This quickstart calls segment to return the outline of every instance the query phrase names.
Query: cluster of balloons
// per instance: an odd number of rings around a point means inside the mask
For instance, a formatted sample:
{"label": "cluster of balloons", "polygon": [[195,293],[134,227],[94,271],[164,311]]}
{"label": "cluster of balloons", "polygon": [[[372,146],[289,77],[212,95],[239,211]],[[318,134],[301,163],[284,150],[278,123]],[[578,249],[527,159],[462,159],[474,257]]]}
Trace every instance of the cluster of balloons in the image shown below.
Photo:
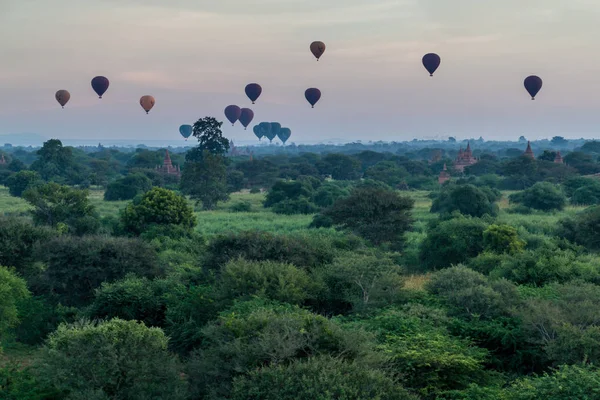
{"label": "cluster of balloons", "polygon": [[[91,84],[92,88],[101,99],[104,94],[108,89],[110,84],[109,80],[103,76],[97,76],[92,79]],[[63,89],[59,90],[55,93],[55,98],[62,108],[68,103],[71,97],[69,91]],[[149,95],[145,95],[140,98],[140,104],[143,109],[148,114],[150,110],[154,107],[155,103],[154,97]]]}
{"label": "cluster of balloons", "polygon": [[282,127],[280,123],[274,122],[262,122],[259,124],[254,126],[253,130],[258,139],[261,140],[264,136],[271,142],[276,136],[280,139],[284,145],[291,136],[291,129],[284,127]]}
{"label": "cluster of balloons", "polygon": [[[266,136],[271,142],[276,136],[285,144],[291,135],[291,130],[287,128],[282,128],[279,123],[271,123],[263,122],[254,127],[254,133],[260,139]],[[248,108],[241,108],[236,105],[230,105],[225,108],[225,117],[234,125],[239,120],[246,130],[254,118],[254,112]],[[432,77],[441,64],[441,57],[434,53],[429,53],[422,57],[422,64]],[[533,100],[542,88],[543,82],[540,77],[533,75],[526,78],[524,82],[525,88]],[[103,76],[95,76],[91,82],[92,88],[101,99],[110,86],[109,80]],[[245,93],[254,105],[262,93],[262,87],[257,83],[250,83],[245,88]],[[317,88],[310,88],[305,91],[305,97],[313,109],[321,97],[321,91]],[[318,62],[326,50],[326,45],[320,41],[311,42],[310,50]],[[55,99],[64,108],[71,98],[69,91],[62,89],[55,92]],[[155,104],[154,96],[145,95],[140,98],[140,105],[148,114]],[[179,129],[180,133],[186,140],[191,136],[193,129],[192,125],[181,125]]]}

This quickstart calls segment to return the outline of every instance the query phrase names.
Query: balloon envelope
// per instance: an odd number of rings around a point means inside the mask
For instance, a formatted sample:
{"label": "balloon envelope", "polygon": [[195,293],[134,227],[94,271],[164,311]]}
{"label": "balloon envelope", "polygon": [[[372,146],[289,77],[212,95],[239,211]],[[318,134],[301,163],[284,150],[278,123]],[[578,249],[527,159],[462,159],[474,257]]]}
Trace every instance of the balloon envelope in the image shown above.
{"label": "balloon envelope", "polygon": [[285,128],[285,127],[280,129],[277,135],[280,140],[281,140],[284,145],[288,139],[289,139],[291,135],[291,131],[289,128]]}
{"label": "balloon envelope", "polygon": [[248,126],[252,121],[254,117],[254,114],[252,110],[248,108],[243,108],[242,107],[241,112],[239,119],[244,128],[247,128]]}
{"label": "balloon envelope", "polygon": [[250,83],[252,84],[248,84],[245,88],[245,92],[248,97],[252,102],[252,104],[255,104],[255,102],[260,96],[262,92],[262,88],[259,84],[255,83]]}
{"label": "balloon envelope", "polygon": [[60,90],[56,92],[55,97],[55,98],[58,102],[63,108],[67,104],[70,99],[70,93],[66,90]]}
{"label": "balloon envelope", "polygon": [[264,135],[261,130],[258,124],[253,127],[253,131],[256,137],[260,140],[261,140]]}
{"label": "balloon envelope", "polygon": [[97,76],[92,79],[91,84],[94,91],[98,94],[99,98],[102,98],[103,95],[107,90],[109,86],[109,81],[106,77],[102,76]]}
{"label": "balloon envelope", "polygon": [[180,134],[187,140],[191,135],[193,131],[193,127],[190,125],[181,125],[179,129]]}
{"label": "balloon envelope", "polygon": [[272,127],[270,123],[266,122],[261,122],[258,126],[262,136],[267,137],[271,142],[275,136],[271,134],[271,131]]}
{"label": "balloon envelope", "polygon": [[440,65],[441,61],[441,59],[438,55],[433,53],[429,53],[424,56],[422,60],[424,66],[430,74],[430,76],[433,76],[434,72],[437,70]]}
{"label": "balloon envelope", "polygon": [[146,112],[148,114],[150,110],[154,107],[155,103],[155,101],[154,97],[149,95],[145,95],[140,98],[140,104],[142,107]]}
{"label": "balloon envelope", "polygon": [[528,92],[531,96],[533,101],[534,99],[535,101],[535,96],[538,94],[541,89],[543,85],[543,83],[542,79],[537,76],[530,76],[525,79],[524,84],[525,87]]}
{"label": "balloon envelope", "polygon": [[225,108],[225,115],[228,120],[234,125],[236,121],[240,118],[241,114],[241,108],[235,105],[230,105]]}
{"label": "balloon envelope", "polygon": [[326,45],[322,42],[320,41],[316,41],[312,43],[311,42],[310,49],[312,53],[317,59],[317,62],[320,58],[324,53],[326,49]]}
{"label": "balloon envelope", "polygon": [[306,100],[311,104],[312,108],[314,108],[314,105],[320,100],[321,96],[321,92],[319,89],[315,88],[310,88],[306,90],[305,95]]}

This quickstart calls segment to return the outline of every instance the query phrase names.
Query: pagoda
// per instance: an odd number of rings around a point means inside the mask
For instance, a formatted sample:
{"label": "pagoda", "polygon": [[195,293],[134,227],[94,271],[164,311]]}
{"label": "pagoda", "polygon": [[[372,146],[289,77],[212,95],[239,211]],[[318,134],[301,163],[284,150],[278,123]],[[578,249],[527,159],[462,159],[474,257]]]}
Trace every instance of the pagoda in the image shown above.
{"label": "pagoda", "polygon": [[157,172],[158,172],[164,175],[173,175],[179,177],[181,176],[181,172],[179,166],[175,167],[172,163],[168,150],[166,150],[165,159],[164,157],[163,165],[161,166],[157,166],[156,168]]}
{"label": "pagoda", "polygon": [[528,141],[527,149],[526,150],[524,154],[524,156],[532,159],[535,159],[535,157],[533,152],[531,148],[530,141]]}
{"label": "pagoda", "polygon": [[554,161],[554,163],[559,164],[563,164],[564,162],[562,157],[560,151],[557,151],[556,154]]}
{"label": "pagoda", "polygon": [[449,173],[447,171],[447,166],[445,162],[443,168],[443,169],[440,173],[438,179],[438,183],[441,185],[451,179],[451,177]]}
{"label": "pagoda", "polygon": [[476,164],[478,160],[473,156],[470,146],[469,142],[465,151],[462,150],[462,147],[460,148],[459,153],[454,163],[455,169],[460,172],[464,172],[465,167],[470,166]]}

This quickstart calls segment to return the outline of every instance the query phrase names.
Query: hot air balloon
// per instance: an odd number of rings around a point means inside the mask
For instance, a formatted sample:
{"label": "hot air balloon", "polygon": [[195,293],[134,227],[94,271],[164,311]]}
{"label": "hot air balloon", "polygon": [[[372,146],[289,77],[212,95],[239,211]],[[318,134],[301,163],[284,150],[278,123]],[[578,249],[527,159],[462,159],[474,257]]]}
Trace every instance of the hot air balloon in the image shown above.
{"label": "hot air balloon", "polygon": [[278,137],[282,142],[285,146],[286,141],[290,138],[291,134],[291,130],[288,128],[285,127],[280,129],[277,135]]}
{"label": "hot air balloon", "polygon": [[252,110],[248,108],[242,108],[239,120],[244,127],[245,131],[247,127],[250,123],[251,123],[254,117],[254,114]]}
{"label": "hot air balloon", "polygon": [[186,141],[191,135],[193,131],[193,127],[190,125],[181,125],[179,129],[180,134],[184,137]]}
{"label": "hot air balloon", "polygon": [[230,105],[225,108],[225,115],[227,119],[231,122],[233,126],[238,119],[239,119],[241,115],[241,108],[235,105]]}
{"label": "hot air balloon", "polygon": [[533,101],[534,99],[535,101],[535,97],[543,86],[543,82],[542,79],[537,76],[533,75],[526,78],[524,82],[524,85],[526,89],[531,96]]}
{"label": "hot air balloon", "polygon": [[252,102],[252,104],[255,104],[255,102],[260,96],[262,92],[262,88],[259,84],[255,83],[250,83],[252,84],[248,84],[245,88],[245,92],[248,97]]}
{"label": "hot air balloon", "polygon": [[261,140],[264,135],[259,127],[259,125],[255,125],[253,128],[253,131],[256,137],[260,140]]}
{"label": "hot air balloon", "polygon": [[96,76],[96,77],[92,79],[91,84],[93,89],[98,95],[100,99],[101,99],[103,95],[107,90],[109,86],[109,81],[106,77],[102,76]]}
{"label": "hot air balloon", "polygon": [[262,136],[267,137],[271,142],[275,136],[272,132],[272,127],[271,123],[265,122],[261,122],[258,126]]}
{"label": "hot air balloon", "polygon": [[270,142],[272,142],[277,136],[277,134],[281,128],[281,124],[277,122],[265,122],[265,125],[269,127],[266,132],[265,135],[269,141]]}
{"label": "hot air balloon", "polygon": [[326,49],[326,45],[322,42],[320,41],[316,41],[310,44],[310,50],[315,57],[316,57],[318,61],[325,51]]}
{"label": "hot air balloon", "polygon": [[145,95],[140,98],[140,104],[142,107],[146,112],[147,115],[154,106],[155,104],[155,100],[154,97],[149,95]]}
{"label": "hot air balloon", "polygon": [[434,72],[437,70],[440,65],[441,61],[441,59],[438,55],[433,53],[429,53],[424,56],[422,60],[424,66],[430,74],[430,76],[433,76]]}
{"label": "hot air balloon", "polygon": [[314,105],[320,100],[321,96],[321,92],[319,89],[315,88],[310,88],[306,90],[305,95],[305,96],[307,100],[311,105],[314,109]]}
{"label": "hot air balloon", "polygon": [[60,90],[56,92],[55,97],[55,98],[62,107],[63,109],[70,99],[70,93],[66,90]]}

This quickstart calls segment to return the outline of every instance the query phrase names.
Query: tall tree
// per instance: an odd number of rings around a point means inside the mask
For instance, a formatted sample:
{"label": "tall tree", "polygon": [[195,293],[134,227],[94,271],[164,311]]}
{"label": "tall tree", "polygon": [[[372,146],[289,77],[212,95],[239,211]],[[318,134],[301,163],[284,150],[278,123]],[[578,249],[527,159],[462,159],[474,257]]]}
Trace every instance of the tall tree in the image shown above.
{"label": "tall tree", "polygon": [[193,127],[193,136],[198,139],[199,145],[186,153],[186,161],[180,185],[182,191],[198,202],[201,202],[205,210],[213,209],[219,201],[225,201],[229,198],[227,182],[227,172],[225,155],[229,149],[229,140],[222,136],[221,127],[223,123],[212,117],[205,117],[197,121]]}

